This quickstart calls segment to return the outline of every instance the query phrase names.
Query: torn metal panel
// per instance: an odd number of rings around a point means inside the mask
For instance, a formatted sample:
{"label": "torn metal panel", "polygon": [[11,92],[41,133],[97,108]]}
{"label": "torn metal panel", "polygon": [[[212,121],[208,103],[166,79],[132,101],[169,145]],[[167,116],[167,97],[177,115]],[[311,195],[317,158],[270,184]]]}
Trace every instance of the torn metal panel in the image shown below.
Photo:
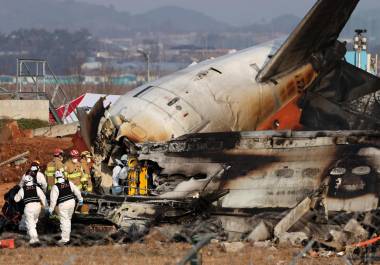
{"label": "torn metal panel", "polygon": [[[365,210],[376,208],[375,202],[379,197],[375,190],[379,160],[376,147],[379,141],[379,133],[367,131],[348,131],[330,132],[318,131],[316,132],[261,132],[198,134],[186,136],[168,142],[139,144],[139,159],[156,161],[162,169],[160,173],[163,182],[168,175],[179,175],[184,172],[183,168],[190,169],[188,176],[173,187],[173,192],[178,192],[179,196],[193,195],[202,188],[217,171],[228,164],[229,168],[221,177],[211,181],[210,188],[217,190],[229,190],[229,194],[220,200],[219,205],[225,208],[292,208],[327,181],[328,185],[328,209],[353,210]],[[343,202],[350,200],[360,201],[363,194],[370,194],[374,196],[370,203],[358,205]],[[336,187],[337,177],[334,168],[343,167],[347,168],[347,174],[342,175],[341,186]],[[344,207],[332,203],[336,198]],[[205,178],[194,177],[201,175]],[[366,170],[370,169],[370,175]]]}
{"label": "torn metal panel", "polygon": [[370,211],[374,209],[377,209],[379,201],[379,196],[374,194],[367,194],[356,198],[352,198],[342,199],[330,197],[326,198],[326,202],[325,202],[327,210],[331,212],[338,212],[342,211],[351,212],[363,212]]}
{"label": "torn metal panel", "polygon": [[308,129],[318,129],[322,128],[334,130],[373,129],[379,128],[380,122],[378,118],[380,111],[377,94],[373,94],[379,90],[380,84],[380,79],[373,75],[342,61],[337,67],[326,74],[323,78],[317,80],[313,86],[306,94],[301,105],[303,111],[301,119],[301,123]]}
{"label": "torn metal panel", "polygon": [[79,121],[81,128],[80,133],[81,131],[81,135],[85,142],[89,150],[90,150],[93,145],[98,134],[98,128],[101,118],[104,116],[105,112],[104,102],[105,98],[100,98],[98,101],[91,110],[89,114],[87,114],[85,109],[78,108],[77,113]]}

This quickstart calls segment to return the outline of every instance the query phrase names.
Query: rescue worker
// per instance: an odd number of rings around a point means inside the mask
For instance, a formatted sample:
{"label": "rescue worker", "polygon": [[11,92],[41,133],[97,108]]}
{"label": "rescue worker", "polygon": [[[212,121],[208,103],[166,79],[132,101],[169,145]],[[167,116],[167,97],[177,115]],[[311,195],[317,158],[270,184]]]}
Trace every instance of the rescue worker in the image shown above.
{"label": "rescue worker", "polygon": [[84,173],[80,160],[80,155],[78,150],[73,149],[70,152],[71,159],[67,161],[64,165],[64,169],[67,177],[69,181],[70,181],[75,185],[76,185],[79,190],[83,190],[82,187],[82,180]]}
{"label": "rescue worker", "polygon": [[112,194],[117,195],[119,195],[122,191],[122,187],[120,186],[124,186],[127,184],[125,183],[120,183],[121,181],[124,182],[127,180],[128,176],[128,157],[125,153],[123,156],[121,156],[120,160],[116,159],[116,165],[113,169],[112,180],[113,180],[112,189]]}
{"label": "rescue worker", "polygon": [[34,183],[38,185],[45,193],[47,189],[47,183],[44,174],[40,172],[40,165],[39,161],[33,161],[30,168],[27,172],[27,173],[23,175],[18,186],[23,187],[25,183],[25,177],[27,176],[31,176],[33,179]]}
{"label": "rescue worker", "polygon": [[46,169],[45,174],[47,182],[48,187],[46,188],[50,191],[52,187],[55,183],[55,172],[59,170],[63,171],[64,169],[63,159],[64,152],[62,149],[58,148],[57,147],[54,151],[54,155],[53,160],[48,163]]}
{"label": "rescue worker", "polygon": [[29,244],[33,245],[39,243],[38,234],[36,228],[38,220],[41,210],[41,204],[45,208],[47,204],[45,195],[41,188],[34,183],[33,177],[29,175],[25,175],[24,180],[24,184],[15,196],[14,198],[15,202],[23,201],[25,206],[24,211],[26,225],[28,234],[30,238]]}
{"label": "rescue worker", "polygon": [[[19,185],[21,189],[25,184],[25,180],[26,176],[31,176],[33,180],[34,184],[35,184],[41,188],[45,193],[47,188],[47,183],[44,175],[39,171],[40,169],[40,165],[39,161],[33,161],[30,167],[26,173],[22,176]],[[26,217],[24,213],[18,227],[20,231],[27,231],[26,221]]]}
{"label": "rescue worker", "polygon": [[71,228],[71,221],[75,208],[75,198],[77,198],[79,206],[83,205],[83,199],[80,190],[70,181],[64,178],[64,174],[60,171],[55,172],[56,184],[52,188],[50,194],[50,198],[49,215],[52,215],[56,206],[57,206],[60,223],[61,233],[61,238],[58,242],[59,245],[63,245],[68,244],[70,240]]}
{"label": "rescue worker", "polygon": [[83,185],[82,190],[89,192],[91,192],[93,191],[93,187],[91,179],[92,163],[93,165],[91,153],[89,151],[85,151],[81,153],[81,164],[84,173],[81,180],[82,184]]}
{"label": "rescue worker", "polygon": [[[66,162],[65,165],[65,171],[67,179],[73,183],[80,191],[89,192],[89,188],[92,192],[92,187],[90,177],[87,175],[85,173],[80,160],[80,154],[78,150],[73,149],[70,153],[71,159]],[[89,206],[87,205],[82,205],[78,211],[83,214],[88,214],[89,212]]]}

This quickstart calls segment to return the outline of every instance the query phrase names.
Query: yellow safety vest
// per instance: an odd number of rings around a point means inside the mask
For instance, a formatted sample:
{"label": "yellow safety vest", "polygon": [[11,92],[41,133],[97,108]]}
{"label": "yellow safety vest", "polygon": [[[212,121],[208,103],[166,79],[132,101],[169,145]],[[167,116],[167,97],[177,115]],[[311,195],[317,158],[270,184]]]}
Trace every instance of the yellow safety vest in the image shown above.
{"label": "yellow safety vest", "polygon": [[48,166],[45,171],[45,175],[48,186],[48,190],[51,190],[52,186],[57,183],[55,178],[55,174],[56,170],[57,170],[55,166],[48,165]]}

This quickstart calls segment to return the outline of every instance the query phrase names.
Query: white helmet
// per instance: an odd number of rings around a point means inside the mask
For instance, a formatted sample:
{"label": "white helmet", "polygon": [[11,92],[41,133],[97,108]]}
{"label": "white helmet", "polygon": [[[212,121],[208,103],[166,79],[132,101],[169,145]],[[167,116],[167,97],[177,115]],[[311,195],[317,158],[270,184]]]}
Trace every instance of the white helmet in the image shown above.
{"label": "white helmet", "polygon": [[62,172],[62,171],[59,170],[55,172],[55,178],[58,178],[56,179],[60,178],[64,178],[64,176]]}
{"label": "white helmet", "polygon": [[128,155],[125,154],[121,156],[120,160],[124,162],[124,161],[127,162],[128,160]]}
{"label": "white helmet", "polygon": [[29,186],[33,185],[34,181],[32,176],[28,175],[27,174],[24,178],[25,185],[28,186]]}

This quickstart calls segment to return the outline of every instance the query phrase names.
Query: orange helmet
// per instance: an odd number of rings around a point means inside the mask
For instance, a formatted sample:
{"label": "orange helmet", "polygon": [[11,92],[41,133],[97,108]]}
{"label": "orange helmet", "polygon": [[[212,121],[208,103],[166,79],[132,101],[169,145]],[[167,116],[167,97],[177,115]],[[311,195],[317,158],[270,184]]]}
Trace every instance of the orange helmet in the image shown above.
{"label": "orange helmet", "polygon": [[80,154],[78,150],[74,149],[70,151],[70,156],[74,158],[76,158],[80,156]]}
{"label": "orange helmet", "polygon": [[62,149],[58,148],[57,147],[54,151],[54,156],[61,156],[64,152]]}

